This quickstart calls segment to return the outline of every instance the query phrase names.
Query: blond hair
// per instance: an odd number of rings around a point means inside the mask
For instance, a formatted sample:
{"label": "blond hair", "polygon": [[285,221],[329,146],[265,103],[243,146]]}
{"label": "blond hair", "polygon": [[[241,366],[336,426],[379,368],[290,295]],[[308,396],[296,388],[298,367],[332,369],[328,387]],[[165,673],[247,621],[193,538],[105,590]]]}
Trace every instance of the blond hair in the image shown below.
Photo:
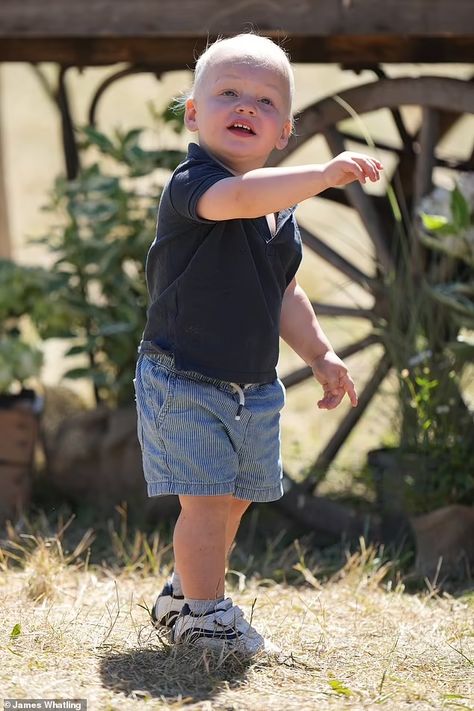
{"label": "blond hair", "polygon": [[206,69],[216,54],[222,49],[227,47],[235,50],[239,57],[240,61],[278,69],[287,81],[289,104],[289,115],[291,119],[294,93],[294,76],[288,54],[277,44],[268,38],[250,32],[241,34],[228,38],[220,38],[211,44],[207,46],[196,62],[192,89],[185,95],[183,103],[189,98],[193,98],[199,89],[205,75]]}

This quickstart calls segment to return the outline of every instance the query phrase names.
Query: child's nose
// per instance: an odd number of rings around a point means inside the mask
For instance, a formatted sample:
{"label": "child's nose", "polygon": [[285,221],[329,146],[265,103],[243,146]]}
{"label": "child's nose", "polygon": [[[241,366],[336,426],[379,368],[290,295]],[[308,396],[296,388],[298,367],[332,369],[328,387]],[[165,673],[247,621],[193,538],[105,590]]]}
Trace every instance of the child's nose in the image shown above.
{"label": "child's nose", "polygon": [[242,114],[247,113],[253,115],[256,113],[255,107],[251,101],[243,100],[237,108],[237,111]]}

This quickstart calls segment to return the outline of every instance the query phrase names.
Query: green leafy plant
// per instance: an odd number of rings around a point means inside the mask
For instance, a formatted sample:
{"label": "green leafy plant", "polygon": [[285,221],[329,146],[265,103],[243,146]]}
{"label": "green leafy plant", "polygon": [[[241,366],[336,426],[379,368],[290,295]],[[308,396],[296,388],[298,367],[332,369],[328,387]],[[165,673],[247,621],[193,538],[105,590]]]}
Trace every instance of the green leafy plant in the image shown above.
{"label": "green leafy plant", "polygon": [[[441,189],[436,190],[433,194],[423,201],[420,211],[420,216],[425,230],[442,235],[454,235],[464,237],[466,232],[472,223],[471,210],[467,199],[457,183],[451,192]],[[449,204],[449,216],[442,214],[430,214],[424,211],[423,206],[435,202],[437,197],[438,205],[442,200],[445,204]],[[446,251],[452,255],[452,250],[444,248],[442,242],[425,237],[425,240],[429,246]],[[456,256],[467,254],[463,252],[456,254]]]}
{"label": "green leafy plant", "polygon": [[143,329],[147,298],[144,271],[146,252],[154,237],[157,206],[161,189],[152,178],[157,168],[173,169],[183,155],[178,151],[145,149],[141,145],[143,130],[134,129],[124,133],[117,130],[111,138],[90,126],[81,131],[81,151],[83,158],[93,154],[97,157],[71,182],[62,177],[56,180],[48,209],[56,220],[49,233],[41,239],[53,256],[51,271],[54,280],[48,294],[44,293],[43,304],[48,304],[53,300],[60,303],[68,316],[66,324],[51,324],[47,314],[37,315],[36,324],[42,337],[64,337],[72,340],[67,356],[84,356],[84,366],[68,369],[66,378],[92,378],[96,400],[114,406],[131,402],[133,372],[139,340]]}
{"label": "green leafy plant", "polygon": [[[132,402],[132,384],[138,344],[143,330],[147,299],[144,269],[146,254],[155,234],[156,214],[161,188],[156,178],[157,169],[174,169],[184,155],[181,151],[143,148],[144,130],[137,128],[108,136],[89,125],[79,132],[81,158],[85,166],[74,181],[57,177],[46,210],[52,214],[53,224],[48,233],[38,241],[45,245],[51,259],[51,269],[25,267],[9,262],[0,262],[0,392],[18,388],[30,377],[39,375],[43,357],[38,339],[65,338],[70,344],[65,356],[83,356],[83,365],[66,370],[65,377],[91,379],[96,401],[113,407]],[[168,111],[160,115],[160,120],[179,124],[179,117]]]}
{"label": "green leafy plant", "polygon": [[461,326],[474,329],[474,275],[472,269],[474,262],[474,177],[472,176],[450,191],[439,189],[422,202],[420,213],[422,227],[419,231],[421,242],[427,247],[446,256],[450,261],[444,265],[444,274],[438,270],[438,279],[429,285],[431,297],[451,310],[454,319]]}
{"label": "green leafy plant", "polygon": [[54,336],[70,336],[70,311],[62,298],[61,289],[63,282],[61,276],[50,270],[39,267],[23,266],[9,260],[0,260],[0,393],[15,393],[33,378],[39,378],[43,361],[41,340]]}
{"label": "green leafy plant", "polygon": [[461,182],[450,191],[438,188],[421,202],[415,219],[397,234],[398,259],[396,271],[388,278],[387,291],[389,318],[379,329],[399,379],[398,402],[398,447],[392,451],[399,464],[393,471],[397,471],[406,504],[411,513],[425,512],[449,503],[474,502],[474,474],[471,467],[474,454],[474,419],[465,396],[465,377],[468,365],[473,359],[471,303],[465,298],[472,286],[473,224],[471,203],[474,192]]}
{"label": "green leafy plant", "polygon": [[41,351],[33,346],[21,340],[19,336],[13,336],[11,332],[9,334],[0,336],[0,394],[14,394],[16,389],[20,389],[24,386],[25,382],[39,375],[43,362],[43,357]]}
{"label": "green leafy plant", "polygon": [[413,479],[412,496],[414,508],[424,510],[448,503],[474,501],[474,474],[471,467],[474,454],[474,417],[463,395],[463,375],[474,356],[474,344],[471,330],[474,325],[474,281],[472,269],[474,262],[474,193],[469,182],[473,177],[466,176],[451,191],[438,188],[421,202],[416,236],[425,249],[425,268],[422,279],[407,286],[405,297],[412,304],[404,348],[397,350],[404,354],[399,362],[400,388],[403,424],[400,445],[405,451],[419,453],[418,483]]}
{"label": "green leafy plant", "polygon": [[43,356],[35,340],[35,334],[32,328],[31,313],[38,308],[43,296],[43,280],[48,277],[47,273],[40,269],[20,267],[7,260],[0,260],[0,394],[14,394],[23,388],[26,382],[39,375],[43,361]]}

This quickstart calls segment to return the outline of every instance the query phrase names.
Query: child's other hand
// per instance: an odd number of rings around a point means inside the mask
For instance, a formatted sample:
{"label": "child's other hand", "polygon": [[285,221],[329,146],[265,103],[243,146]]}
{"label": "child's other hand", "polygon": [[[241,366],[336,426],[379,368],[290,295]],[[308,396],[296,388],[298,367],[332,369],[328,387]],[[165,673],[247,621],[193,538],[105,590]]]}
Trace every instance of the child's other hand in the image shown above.
{"label": "child's other hand", "polygon": [[326,353],[316,358],[312,365],[313,374],[322,386],[324,393],[323,397],[317,404],[320,409],[333,409],[339,405],[346,392],[353,407],[357,406],[358,398],[354,383],[348,372],[348,370],[341,359],[336,355],[334,351],[327,351]]}
{"label": "child's other hand", "polygon": [[380,177],[380,172],[383,168],[382,164],[376,159],[369,156],[351,151],[345,151],[334,158],[325,165],[324,170],[324,177],[328,188],[331,187],[342,187],[356,180],[364,184],[368,178],[372,182],[378,181]]}

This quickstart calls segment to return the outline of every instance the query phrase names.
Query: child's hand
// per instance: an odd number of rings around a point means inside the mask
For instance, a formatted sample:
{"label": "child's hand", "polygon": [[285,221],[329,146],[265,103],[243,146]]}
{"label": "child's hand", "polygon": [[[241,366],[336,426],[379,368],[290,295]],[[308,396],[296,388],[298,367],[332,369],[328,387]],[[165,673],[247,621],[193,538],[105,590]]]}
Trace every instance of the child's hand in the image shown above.
{"label": "child's hand", "polygon": [[313,374],[322,386],[324,393],[323,397],[317,404],[320,409],[333,409],[339,405],[343,398],[346,392],[353,407],[357,405],[358,399],[354,383],[349,374],[347,368],[341,359],[336,355],[334,351],[327,351],[326,353],[316,358],[312,365]]}
{"label": "child's hand", "polygon": [[373,182],[379,181],[380,176],[380,172],[383,168],[382,164],[376,159],[363,154],[350,151],[345,151],[334,158],[325,165],[324,170],[324,177],[328,188],[331,187],[342,187],[356,180],[364,184],[368,178]]}

